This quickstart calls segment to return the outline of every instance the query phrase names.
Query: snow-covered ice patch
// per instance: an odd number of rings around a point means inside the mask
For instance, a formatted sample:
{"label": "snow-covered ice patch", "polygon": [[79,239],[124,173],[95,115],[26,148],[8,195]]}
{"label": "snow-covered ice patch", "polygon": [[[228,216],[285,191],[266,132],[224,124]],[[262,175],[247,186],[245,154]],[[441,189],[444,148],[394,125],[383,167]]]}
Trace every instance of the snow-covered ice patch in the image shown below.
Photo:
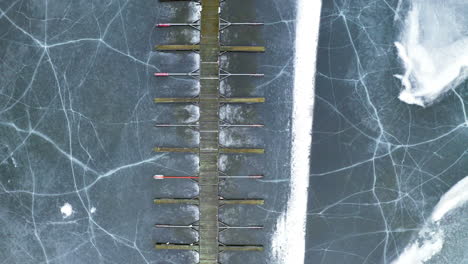
{"label": "snow-covered ice patch", "polygon": [[60,211],[62,215],[63,218],[65,219],[71,216],[73,213],[74,212],[73,209],[72,205],[67,202],[61,207],[60,206]]}
{"label": "snow-covered ice patch", "polygon": [[218,160],[218,164],[220,171],[226,171],[228,167],[228,157],[225,155],[221,155]]}
{"label": "snow-covered ice patch", "polygon": [[244,117],[244,113],[246,113],[246,110],[238,106],[232,105],[226,105],[221,108],[220,113],[220,118],[230,123],[245,123],[246,121]]}
{"label": "snow-covered ice patch", "polygon": [[412,0],[410,9],[406,17],[400,38],[395,44],[400,58],[405,68],[405,74],[394,76],[400,79],[404,88],[399,95],[399,99],[406,103],[425,107],[431,104],[452,88],[456,87],[468,77],[466,69],[468,65],[468,18],[465,14],[468,9],[468,2],[464,0]]}
{"label": "snow-covered ice patch", "polygon": [[444,242],[444,238],[443,231],[439,230],[430,230],[422,229],[418,235],[418,239],[406,247],[402,253],[392,264],[422,264],[429,260],[441,250],[443,246]]}
{"label": "snow-covered ice patch", "polygon": [[436,206],[433,212],[431,217],[433,221],[440,221],[446,214],[463,205],[468,201],[468,176],[467,176],[456,184],[446,193],[442,196],[439,202]]}
{"label": "snow-covered ice patch", "polygon": [[231,129],[229,130],[221,130],[219,134],[219,141],[223,146],[232,147],[240,147],[245,146],[258,145],[259,143],[257,138],[250,134],[244,129]]}
{"label": "snow-covered ice patch", "polygon": [[293,96],[292,139],[291,162],[291,173],[290,194],[285,212],[279,217],[272,243],[273,251],[276,259],[275,263],[286,264],[295,264],[304,263],[305,253],[305,228],[308,196],[309,174],[309,158],[312,139],[311,134],[314,99],[314,92],[316,51],[318,43],[318,34],[320,18],[321,0],[298,0],[297,13],[295,59],[295,70]]}
{"label": "snow-covered ice patch", "polygon": [[436,255],[442,250],[444,243],[444,233],[443,226],[440,222],[446,215],[465,204],[468,200],[468,176],[467,176],[456,184],[443,195],[435,207],[433,211],[430,219],[424,226],[418,234],[418,238],[416,240],[409,244],[392,264],[422,264],[429,260]]}
{"label": "snow-covered ice patch", "polygon": [[199,111],[199,107],[194,105],[188,105],[184,107],[184,109],[189,115],[189,117],[184,120],[184,123],[193,123],[197,121],[198,121],[200,115]]}

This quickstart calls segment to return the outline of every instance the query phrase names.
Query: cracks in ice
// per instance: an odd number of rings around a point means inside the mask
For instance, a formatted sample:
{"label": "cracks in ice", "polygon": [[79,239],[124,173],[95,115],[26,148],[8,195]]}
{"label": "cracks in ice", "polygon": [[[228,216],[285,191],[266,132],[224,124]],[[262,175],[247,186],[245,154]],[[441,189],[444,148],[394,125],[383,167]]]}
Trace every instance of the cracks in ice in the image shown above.
{"label": "cracks in ice", "polygon": [[[377,100],[375,87],[369,87],[379,82],[371,80],[375,73],[395,70],[386,68],[380,70],[366,65],[362,59],[370,53],[382,56],[394,56],[391,45],[379,43],[370,31],[374,24],[366,24],[365,9],[377,6],[383,9],[387,8],[392,15],[391,20],[396,21],[401,19],[399,15],[401,5],[400,1],[373,1],[367,5],[363,3],[353,6],[353,1],[335,1],[336,10],[326,10],[331,14],[322,16],[333,33],[333,24],[340,24],[341,43],[341,47],[321,46],[319,52],[330,53],[335,49],[346,48],[353,53],[349,60],[352,62],[353,75],[344,73],[340,76],[332,76],[332,67],[338,67],[329,60],[329,72],[317,72],[317,77],[328,81],[331,96],[326,99],[316,95],[316,102],[340,120],[340,127],[333,131],[313,131],[318,134],[333,137],[350,132],[354,137],[341,143],[348,147],[358,138],[366,140],[371,147],[365,155],[359,155],[360,159],[321,171],[315,171],[311,178],[326,177],[339,177],[352,183],[355,176],[354,170],[367,168],[373,181],[365,189],[345,195],[338,194],[334,201],[311,209],[308,215],[326,220],[329,219],[358,219],[364,216],[358,211],[339,214],[339,208],[363,208],[362,210],[372,209],[379,213],[379,219],[364,219],[368,221],[375,221],[382,225],[380,230],[372,233],[357,233],[353,236],[365,237],[372,234],[380,234],[381,241],[373,248],[367,250],[368,256],[335,250],[334,244],[350,239],[350,236],[327,240],[321,245],[314,245],[308,251],[317,251],[326,256],[327,252],[353,256],[362,260],[362,263],[371,263],[370,256],[378,250],[382,250],[383,263],[390,263],[395,252],[386,252],[395,246],[395,234],[416,231],[417,229],[394,228],[391,215],[385,207],[392,206],[401,211],[408,210],[412,203],[415,208],[423,208],[427,202],[422,192],[422,187],[435,183],[441,186],[450,187],[443,176],[458,166],[464,164],[468,151],[462,151],[448,157],[440,153],[467,131],[468,121],[464,91],[460,90],[452,90],[454,99],[452,107],[460,109],[455,117],[457,122],[448,126],[430,128],[435,131],[430,137],[415,140],[412,134],[413,122],[412,111],[409,111],[409,123],[400,124],[407,128],[408,134],[404,136],[394,135],[391,129],[393,124],[388,124],[384,113],[389,110],[382,106],[382,100]],[[351,115],[341,108],[346,103],[334,101],[334,83],[343,83],[354,92],[367,120],[351,120]],[[385,161],[387,177],[395,181],[395,187],[382,187],[383,173],[378,167]],[[434,158],[444,159],[443,167],[432,173],[427,169]],[[416,174],[421,175],[417,182],[408,187],[406,183]],[[414,151],[427,152],[423,158],[414,156]],[[367,43],[366,49],[373,49],[372,53],[364,50],[358,43]],[[392,193],[391,198],[383,198],[381,193]],[[379,89],[399,89],[382,85]],[[323,33],[321,43],[329,36]],[[396,102],[396,97],[385,103]],[[416,195],[424,199],[415,199]],[[357,38],[355,27],[359,33]]]}
{"label": "cracks in ice", "polygon": [[[2,88],[0,92],[0,98],[6,99],[6,103],[0,109],[0,130],[5,131],[11,131],[17,135],[20,140],[14,146],[7,146],[8,152],[5,157],[1,155],[0,166],[4,166],[8,160],[15,160],[15,155],[20,151],[25,154],[28,166],[28,173],[31,178],[31,189],[8,188],[6,183],[0,182],[0,196],[25,194],[31,196],[30,215],[33,236],[42,252],[42,261],[30,255],[25,248],[23,252],[39,263],[54,263],[88,245],[92,245],[103,262],[106,257],[102,252],[95,240],[100,236],[108,236],[116,243],[135,250],[145,264],[150,262],[138,244],[138,232],[141,216],[137,216],[134,235],[131,239],[114,233],[102,226],[95,217],[98,212],[90,196],[91,189],[105,179],[116,176],[119,172],[131,170],[147,164],[155,164],[165,155],[157,155],[114,167],[103,171],[94,167],[91,163],[93,156],[79,137],[80,127],[75,125],[85,119],[91,126],[100,147],[104,152],[104,146],[95,126],[95,122],[73,108],[73,100],[66,73],[62,73],[63,67],[55,59],[51,52],[55,49],[88,43],[95,43],[95,54],[86,54],[91,56],[90,65],[94,63],[100,48],[104,48],[129,61],[145,67],[148,73],[159,69],[149,61],[153,55],[150,51],[146,57],[141,58],[131,53],[127,31],[122,12],[130,1],[122,3],[118,0],[118,10],[103,29],[101,23],[97,23],[100,33],[99,37],[92,36],[61,41],[53,41],[77,25],[81,18],[59,34],[51,35],[48,22],[54,19],[49,14],[50,4],[48,0],[43,0],[44,16],[39,22],[43,25],[43,36],[38,37],[15,21],[10,13],[21,1],[16,1],[4,9],[0,9],[0,20],[8,25],[11,30],[16,30],[30,40],[32,44],[11,40],[12,43],[36,48],[37,61],[34,61],[29,81],[22,76],[16,77],[25,81],[26,85],[20,94],[6,94]],[[32,166],[33,162],[30,158],[29,140],[34,139],[53,147],[59,155],[67,159],[70,167],[69,175],[73,183],[71,189],[55,193],[39,190],[37,184],[38,176]],[[49,249],[44,240],[41,228],[46,225],[63,225],[74,224],[88,220],[88,232],[82,237],[83,241],[70,251],[60,255],[54,255]],[[84,210],[87,218],[74,218],[75,214],[67,214],[62,221],[45,221],[37,222],[37,199],[44,197],[61,197],[71,195],[78,198],[75,210]],[[50,70],[56,91],[50,99],[50,105],[42,107],[31,106],[24,99],[34,91],[40,73],[40,69],[45,67]],[[55,139],[39,129],[49,111],[61,111],[65,121],[65,143],[60,143]],[[116,21],[120,21],[123,33],[124,45],[124,50],[115,47],[106,40],[112,26]],[[26,107],[25,116],[27,120],[27,125],[15,120],[8,120],[4,118],[18,105]],[[149,93],[144,93],[138,101],[128,122],[122,125],[139,124],[150,121],[138,119],[136,111],[142,101],[147,97]],[[82,173],[93,176],[90,182],[84,184],[78,183]],[[43,110],[42,114],[32,123],[30,110]],[[81,160],[76,156],[77,151],[86,153],[88,160]],[[91,70],[91,66],[86,72],[78,87],[83,84]],[[52,102],[58,102],[59,109],[55,109],[51,106]],[[34,20],[21,12],[17,12],[30,21]],[[8,68],[7,63],[2,61],[3,67]],[[76,149],[77,140],[80,150]],[[59,209],[56,214],[61,214]]]}

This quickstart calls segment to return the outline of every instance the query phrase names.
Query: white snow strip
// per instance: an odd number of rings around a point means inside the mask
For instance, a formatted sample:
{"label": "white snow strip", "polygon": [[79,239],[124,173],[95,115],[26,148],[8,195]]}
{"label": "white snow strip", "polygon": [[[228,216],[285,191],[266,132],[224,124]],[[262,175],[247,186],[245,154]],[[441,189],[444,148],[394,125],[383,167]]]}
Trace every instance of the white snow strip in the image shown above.
{"label": "white snow strip", "polygon": [[314,90],[316,67],[316,61],[321,4],[321,0],[299,0],[297,5],[295,63],[295,75],[293,97],[292,136],[291,165],[291,175],[290,194],[285,212],[279,217],[272,243],[273,253],[276,259],[275,263],[284,264],[299,264],[304,263],[305,251],[305,229],[307,208],[309,177],[309,156],[312,139],[311,135],[314,100]]}
{"label": "white snow strip", "polygon": [[[188,21],[191,23],[196,21],[200,19],[201,13],[201,6],[199,3],[191,2],[190,1],[189,6],[190,9],[188,17],[186,21]],[[182,30],[182,34],[190,37],[190,43],[195,44],[199,42],[200,40],[200,31],[199,31],[192,29],[187,28]],[[198,59],[197,62],[199,61]]]}
{"label": "white snow strip", "polygon": [[449,191],[444,194],[436,206],[433,212],[431,217],[433,222],[440,221],[446,214],[455,209],[461,206],[468,201],[468,175],[466,177],[453,186]]}
{"label": "white snow strip", "polygon": [[72,205],[68,203],[65,203],[61,208],[60,206],[60,211],[62,214],[62,216],[64,219],[70,217],[73,213],[74,212],[73,209]]}
{"label": "white snow strip", "polygon": [[433,231],[428,231],[424,230],[419,233],[419,239],[413,242],[405,248],[403,252],[392,264],[422,264],[429,260],[441,250],[443,246],[444,240],[443,230]]}
{"label": "white snow strip", "polygon": [[405,74],[394,76],[401,79],[404,89],[400,92],[399,100],[409,104],[414,104],[425,107],[432,103],[452,88],[457,86],[468,77],[466,69],[468,65],[468,33],[468,19],[465,15],[468,10],[468,2],[464,0],[449,0],[445,1],[435,0],[412,0],[410,10],[405,21],[400,40],[395,43],[400,58],[405,68]]}
{"label": "white snow strip", "polygon": [[468,202],[468,176],[467,176],[456,184],[443,195],[434,209],[431,217],[430,222],[426,223],[424,228],[418,233],[418,239],[407,246],[402,253],[392,264],[423,264],[441,251],[444,244],[444,237],[443,226],[441,226],[440,221],[450,212]]}

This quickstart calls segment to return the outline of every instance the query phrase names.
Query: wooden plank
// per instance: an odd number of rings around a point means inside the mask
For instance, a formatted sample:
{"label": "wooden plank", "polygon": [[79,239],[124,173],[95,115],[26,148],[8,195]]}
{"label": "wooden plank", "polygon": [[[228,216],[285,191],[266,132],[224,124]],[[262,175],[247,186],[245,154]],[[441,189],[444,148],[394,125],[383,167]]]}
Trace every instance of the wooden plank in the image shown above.
{"label": "wooden plank", "polygon": [[160,51],[199,51],[200,49],[200,45],[156,45],[155,48],[155,50]]}
{"label": "wooden plank", "polygon": [[244,98],[236,97],[228,98],[206,97],[204,98],[154,98],[154,102],[157,103],[198,103],[196,102],[205,103],[210,103],[206,106],[216,108],[220,107],[217,104],[218,102],[223,103],[263,103],[265,102],[265,98],[261,97],[248,97]]}
{"label": "wooden plank", "polygon": [[167,244],[157,243],[155,246],[156,249],[161,250],[188,250],[197,251],[199,250],[199,246],[195,245],[185,244]]}
{"label": "wooden plank", "polygon": [[198,2],[198,0],[158,0],[161,2]]}
{"label": "wooden plank", "polygon": [[[220,46],[218,51],[225,52],[265,52],[265,49],[266,50],[264,46]],[[156,51],[169,51],[167,52],[174,51],[199,51],[200,49],[200,45],[156,45],[155,48]]]}
{"label": "wooden plank", "polygon": [[153,150],[156,152],[166,152],[187,153],[198,153],[199,151],[199,149],[197,148],[179,148],[161,147],[155,147]]}
{"label": "wooden plank", "polygon": [[200,259],[199,262],[199,264],[218,264],[220,263],[216,261],[218,260],[206,260]]}
{"label": "wooden plank", "polygon": [[222,103],[263,103],[265,102],[265,98],[261,97],[252,97],[250,98],[220,98],[219,102],[220,101]]}
{"label": "wooden plank", "polygon": [[196,98],[154,98],[154,102],[157,103],[194,103],[198,102],[198,99]]}
{"label": "wooden plank", "polygon": [[232,204],[241,205],[262,205],[264,204],[264,200],[262,199],[222,199],[218,201],[220,201],[220,204],[227,205],[234,205]]}
{"label": "wooden plank", "polygon": [[158,199],[154,199],[154,204],[182,204],[197,205],[199,204],[199,200],[195,199],[174,198],[156,198]]}
{"label": "wooden plank", "polygon": [[223,52],[265,52],[265,50],[266,50],[264,46],[221,46],[220,49]]}
{"label": "wooden plank", "polygon": [[[200,162],[199,174],[201,178],[199,182],[200,186],[199,197],[200,201],[199,238],[199,246],[200,244],[199,257],[200,263],[210,264],[219,262],[218,259],[219,246],[218,235],[219,230],[218,221],[218,203],[219,197],[218,190],[219,186],[218,151],[218,142],[212,142],[218,137],[217,134],[213,136],[204,133],[200,133],[205,135],[200,137],[200,156],[207,158],[204,162]],[[219,103],[217,99],[219,96],[219,57],[220,50],[219,45],[219,16],[220,0],[201,0],[202,7],[200,25],[200,98],[217,98],[214,100],[204,100],[199,103],[200,116],[199,121],[200,126],[204,127],[205,122],[219,122]],[[217,158],[215,163],[213,158]]]}
{"label": "wooden plank", "polygon": [[262,251],[264,250],[263,246],[253,246],[235,245],[231,245],[227,246],[220,246],[220,251]]}
{"label": "wooden plank", "polygon": [[248,148],[221,148],[219,152],[221,153],[228,154],[264,154],[264,149]]}

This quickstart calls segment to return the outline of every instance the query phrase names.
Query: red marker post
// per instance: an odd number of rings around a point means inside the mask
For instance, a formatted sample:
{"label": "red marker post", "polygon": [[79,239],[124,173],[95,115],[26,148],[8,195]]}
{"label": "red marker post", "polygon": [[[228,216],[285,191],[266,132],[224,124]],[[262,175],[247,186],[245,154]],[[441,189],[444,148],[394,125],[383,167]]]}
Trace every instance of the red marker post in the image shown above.
{"label": "red marker post", "polygon": [[195,176],[170,176],[158,175],[154,175],[153,178],[156,179],[199,179],[199,177]]}
{"label": "red marker post", "polygon": [[169,73],[154,73],[154,76],[159,77],[168,77],[169,75]]}
{"label": "red marker post", "polygon": [[[161,180],[159,179],[198,179],[201,177],[197,176],[169,176],[159,175],[155,175],[154,174],[153,179]],[[249,175],[247,176],[220,176],[218,177],[224,179],[231,178],[238,178],[259,179],[263,178],[263,175]]]}

